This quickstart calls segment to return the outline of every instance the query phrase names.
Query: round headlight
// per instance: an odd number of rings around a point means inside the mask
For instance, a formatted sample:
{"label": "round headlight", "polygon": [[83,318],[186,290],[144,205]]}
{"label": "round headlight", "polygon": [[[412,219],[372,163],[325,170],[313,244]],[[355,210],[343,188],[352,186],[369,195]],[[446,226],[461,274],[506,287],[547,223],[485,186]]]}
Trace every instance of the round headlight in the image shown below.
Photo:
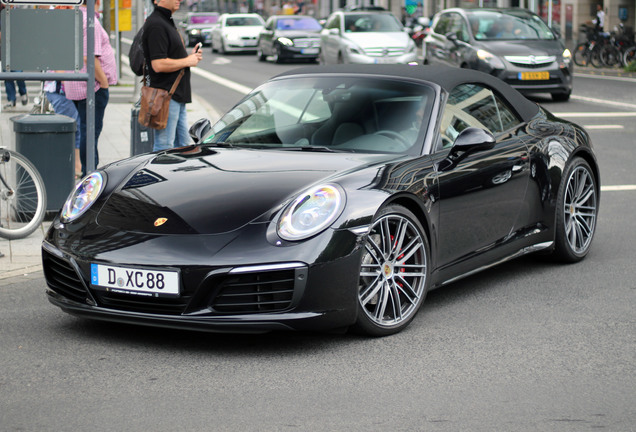
{"label": "round headlight", "polygon": [[299,195],[283,212],[278,223],[278,233],[280,237],[286,240],[291,241],[301,240],[312,236],[320,232],[329,226],[340,214],[344,206],[344,192],[339,188],[334,185],[319,185]]}
{"label": "round headlight", "polygon": [[76,219],[84,213],[93,203],[98,197],[103,189],[105,183],[102,174],[98,172],[93,172],[77,184],[62,208],[61,217],[62,222],[67,223]]}

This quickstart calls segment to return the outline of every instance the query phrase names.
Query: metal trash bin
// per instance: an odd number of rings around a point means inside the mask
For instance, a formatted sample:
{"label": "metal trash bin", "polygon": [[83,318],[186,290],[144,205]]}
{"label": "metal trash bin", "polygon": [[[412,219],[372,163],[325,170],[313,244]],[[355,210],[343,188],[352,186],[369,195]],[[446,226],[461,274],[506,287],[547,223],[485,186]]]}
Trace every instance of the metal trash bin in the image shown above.
{"label": "metal trash bin", "polygon": [[131,110],[131,122],[130,145],[130,156],[151,152],[153,151],[154,141],[154,129],[142,126],[138,121],[138,117],[140,109],[140,101],[137,101]]}
{"label": "metal trash bin", "polygon": [[47,196],[47,211],[60,211],[75,183],[75,135],[77,128],[75,120],[67,116],[56,114],[26,114],[11,118],[15,135],[15,147],[17,152],[23,155],[32,162],[40,174],[44,182]]}

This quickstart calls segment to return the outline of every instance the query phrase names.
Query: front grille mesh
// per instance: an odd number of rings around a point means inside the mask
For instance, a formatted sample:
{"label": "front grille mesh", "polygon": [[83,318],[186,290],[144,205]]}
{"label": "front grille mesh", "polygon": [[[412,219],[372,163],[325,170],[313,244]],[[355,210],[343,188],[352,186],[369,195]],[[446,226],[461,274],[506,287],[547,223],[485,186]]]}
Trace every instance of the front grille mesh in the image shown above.
{"label": "front grille mesh", "polygon": [[50,289],[57,293],[74,301],[78,302],[85,303],[87,298],[87,293],[79,276],[71,264],[65,260],[57,257],[43,250],[43,269],[47,283]]}
{"label": "front grille mesh", "polygon": [[291,306],[294,290],[295,273],[293,269],[277,271],[230,275],[222,281],[218,294],[214,298],[211,305],[215,311],[226,313],[245,313],[268,312],[285,310]]}
{"label": "front grille mesh", "polygon": [[403,55],[405,51],[404,48],[398,47],[375,47],[373,48],[368,48],[364,49],[365,55],[376,57],[381,57],[388,56],[390,57]]}
{"label": "front grille mesh", "polygon": [[93,294],[100,305],[107,308],[136,312],[154,314],[178,315],[183,313],[190,300],[191,296],[169,297],[150,297],[124,294],[98,290],[93,290]]}

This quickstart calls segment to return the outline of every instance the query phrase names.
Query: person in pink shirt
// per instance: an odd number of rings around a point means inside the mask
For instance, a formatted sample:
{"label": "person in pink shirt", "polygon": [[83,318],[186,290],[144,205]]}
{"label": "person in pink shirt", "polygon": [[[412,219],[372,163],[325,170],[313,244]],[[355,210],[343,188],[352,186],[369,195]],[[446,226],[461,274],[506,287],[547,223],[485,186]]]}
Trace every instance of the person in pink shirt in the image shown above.
{"label": "person in pink shirt", "polygon": [[[94,55],[95,73],[95,82],[92,87],[95,94],[95,147],[94,151],[95,161],[95,168],[99,163],[98,150],[98,141],[103,125],[105,110],[109,100],[109,86],[117,83],[117,70],[115,56],[108,35],[96,17],[94,21],[95,41]],[[86,112],[88,83],[84,81],[65,81],[64,86],[66,97],[75,103],[80,117],[80,156],[82,168],[82,176],[87,175],[87,151]],[[84,66],[80,72],[86,72],[87,38],[87,27],[86,0],[84,0],[84,4],[80,9],[83,15],[83,28]],[[95,2],[96,8],[99,4],[98,0]]]}

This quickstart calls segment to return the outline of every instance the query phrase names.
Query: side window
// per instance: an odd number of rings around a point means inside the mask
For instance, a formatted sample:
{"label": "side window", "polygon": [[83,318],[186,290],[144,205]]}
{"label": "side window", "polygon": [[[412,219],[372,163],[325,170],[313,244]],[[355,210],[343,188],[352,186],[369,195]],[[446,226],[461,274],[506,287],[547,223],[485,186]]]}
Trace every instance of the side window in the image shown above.
{"label": "side window", "polygon": [[476,84],[461,84],[451,91],[445,108],[440,127],[440,142],[437,149],[450,147],[460,132],[469,127],[475,127],[490,131],[494,136],[518,125],[520,121],[512,110],[489,88]]}
{"label": "side window", "polygon": [[452,16],[452,20],[448,32],[452,32],[456,35],[458,40],[468,42],[469,40],[467,27],[463,18],[458,14],[454,13],[450,15]]}
{"label": "side window", "polygon": [[333,28],[340,29],[340,16],[338,15],[334,15],[328,23],[326,23],[325,27],[329,29]]}
{"label": "side window", "polygon": [[434,32],[438,34],[444,35],[449,31],[451,23],[451,18],[450,14],[444,14],[442,15],[441,15],[436,25],[435,24]]}

